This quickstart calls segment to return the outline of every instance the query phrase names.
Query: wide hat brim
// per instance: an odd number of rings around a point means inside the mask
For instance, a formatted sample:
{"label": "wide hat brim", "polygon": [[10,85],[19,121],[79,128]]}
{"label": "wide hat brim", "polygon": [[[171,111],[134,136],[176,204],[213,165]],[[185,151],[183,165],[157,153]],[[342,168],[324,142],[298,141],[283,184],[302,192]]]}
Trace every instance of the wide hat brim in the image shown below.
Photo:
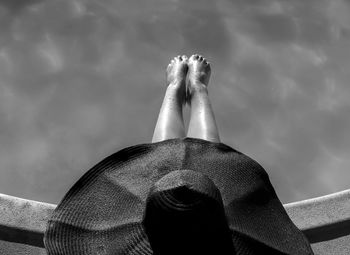
{"label": "wide hat brim", "polygon": [[[117,225],[111,225],[113,219],[107,217],[112,213],[116,213],[115,209],[107,207],[99,201],[93,202],[79,192],[75,192],[71,197],[67,195],[61,203],[56,215],[51,218],[46,235],[46,246],[50,254],[62,253],[67,254],[130,254],[134,255],[149,254],[153,254],[152,246],[147,235],[148,232],[144,224],[146,220],[159,224],[159,218],[151,213],[146,209],[140,222],[140,216],[135,214],[139,204],[144,204],[139,199],[128,192],[122,191],[115,189],[113,193],[109,193],[110,197],[118,197],[123,196],[122,200],[128,203],[119,206],[124,206],[121,214],[117,215],[123,217],[123,212],[126,220],[122,225],[120,219],[114,219]],[[211,202],[217,204],[216,208],[220,208],[224,218],[224,210],[220,192],[213,182],[207,177],[200,173],[184,169],[174,171],[167,174],[154,184],[149,193],[146,203],[146,208],[151,208],[172,216],[172,220],[176,218],[176,214],[182,215],[191,211],[195,211],[203,207],[203,203]],[[171,233],[173,229],[167,229],[167,221],[163,221],[163,227]],[[102,191],[97,189],[94,195],[94,198],[102,197],[96,193]],[[167,234],[165,231],[158,235],[163,236]],[[158,241],[155,245],[159,244],[162,245],[162,241]],[[96,211],[97,206],[103,210]],[[184,233],[179,232],[175,234],[183,235]],[[52,218],[57,220],[52,224]],[[62,219],[58,225],[58,218]],[[182,230],[186,232],[186,225]],[[84,191],[85,195],[91,193]],[[94,178],[89,178],[88,182],[92,180]],[[152,222],[150,228],[153,229]],[[55,238],[55,242],[51,241]]]}
{"label": "wide hat brim", "polygon": [[[84,174],[72,187],[55,209],[48,222],[44,237],[44,243],[48,254],[75,254],[154,254],[143,224],[148,195],[157,182],[173,171],[181,171],[187,169],[197,172],[211,180],[220,192],[222,197],[222,202],[230,229],[251,239],[269,248],[282,254],[313,254],[306,239],[291,221],[277,197],[264,169],[250,158],[226,145],[192,138],[172,139],[157,143],[152,143],[133,146],[124,149],[106,158]],[[204,185],[202,190],[213,190]],[[214,191],[211,195],[215,199],[216,195]]]}

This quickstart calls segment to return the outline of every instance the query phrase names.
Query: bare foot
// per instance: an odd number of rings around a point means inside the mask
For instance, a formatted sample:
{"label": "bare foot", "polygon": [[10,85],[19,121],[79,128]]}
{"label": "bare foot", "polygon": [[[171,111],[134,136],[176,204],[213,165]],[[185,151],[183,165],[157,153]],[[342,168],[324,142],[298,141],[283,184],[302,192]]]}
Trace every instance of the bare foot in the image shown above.
{"label": "bare foot", "polygon": [[183,55],[184,56],[178,56],[171,60],[170,64],[168,66],[166,71],[166,75],[167,85],[181,83],[185,83],[188,69],[188,60],[187,56]]}
{"label": "bare foot", "polygon": [[169,89],[174,90],[178,99],[182,104],[186,104],[186,80],[188,69],[188,59],[186,55],[180,56],[180,55],[171,60],[171,61],[167,68],[166,73],[166,81],[168,88]]}
{"label": "bare foot", "polygon": [[187,97],[186,101],[190,104],[191,99],[194,93],[199,90],[203,90],[207,91],[207,86],[209,82],[211,72],[211,68],[209,62],[203,57],[200,55],[196,54],[191,56],[188,62],[189,71],[188,72],[188,78]]}

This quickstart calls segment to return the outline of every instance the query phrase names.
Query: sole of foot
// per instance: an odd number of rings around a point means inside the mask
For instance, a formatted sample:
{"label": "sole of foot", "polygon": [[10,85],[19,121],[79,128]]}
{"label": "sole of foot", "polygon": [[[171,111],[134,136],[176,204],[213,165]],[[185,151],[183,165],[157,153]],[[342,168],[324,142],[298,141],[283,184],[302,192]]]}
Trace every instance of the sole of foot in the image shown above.
{"label": "sole of foot", "polygon": [[181,83],[185,82],[188,70],[188,59],[185,55],[181,56],[179,55],[171,60],[171,61],[167,67],[166,74],[166,79],[167,85]]}
{"label": "sole of foot", "polygon": [[193,95],[196,91],[201,90],[206,90],[208,85],[211,73],[211,69],[210,64],[203,56],[196,54],[194,54],[189,58],[188,63],[188,83],[186,91],[186,101],[190,104]]}
{"label": "sole of foot", "polygon": [[186,81],[188,70],[188,60],[187,56],[183,55],[181,56],[179,55],[171,60],[171,61],[167,67],[166,72],[166,79],[167,89],[169,89],[173,90],[176,94],[177,99],[179,100],[182,105],[186,104]]}

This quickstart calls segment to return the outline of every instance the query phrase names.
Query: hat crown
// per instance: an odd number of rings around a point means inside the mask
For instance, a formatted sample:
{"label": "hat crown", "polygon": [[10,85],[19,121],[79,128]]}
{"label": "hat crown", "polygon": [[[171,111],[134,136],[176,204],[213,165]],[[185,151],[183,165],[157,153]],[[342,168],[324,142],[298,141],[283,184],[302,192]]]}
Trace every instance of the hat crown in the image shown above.
{"label": "hat crown", "polygon": [[170,202],[169,206],[176,204],[176,205],[186,207],[190,207],[196,205],[200,203],[201,197],[207,197],[208,199],[212,199],[216,201],[222,205],[222,200],[221,195],[219,189],[215,185],[213,181],[203,174],[192,170],[185,169],[183,170],[179,170],[173,171],[164,176],[154,184],[149,194],[149,198],[157,194],[165,200],[162,202]]}
{"label": "hat crown", "polygon": [[215,252],[221,250],[225,251],[232,249],[232,243],[230,239],[230,234],[219,189],[215,185],[213,181],[201,173],[190,170],[178,170],[169,173],[156,182],[150,192],[148,197],[143,221],[150,244],[155,254],[215,254]]}

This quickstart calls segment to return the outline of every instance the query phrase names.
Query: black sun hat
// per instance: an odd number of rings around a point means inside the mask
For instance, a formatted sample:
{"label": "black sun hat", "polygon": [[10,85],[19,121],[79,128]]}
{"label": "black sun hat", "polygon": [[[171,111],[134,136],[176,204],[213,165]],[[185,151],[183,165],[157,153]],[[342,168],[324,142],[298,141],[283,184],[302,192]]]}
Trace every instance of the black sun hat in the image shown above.
{"label": "black sun hat", "polygon": [[[54,237],[60,245],[56,246],[48,244],[48,248],[61,252],[65,254],[129,254],[139,255],[144,254],[211,254],[218,251],[227,251],[226,254],[233,254],[233,246],[225,216],[223,205],[220,192],[213,182],[203,174],[189,170],[177,170],[167,174],[154,184],[149,193],[145,206],[143,217],[131,224],[120,224],[109,229],[106,225],[91,224],[98,219],[92,217],[103,217],[104,215],[94,213],[90,211],[90,217],[84,215],[73,217],[63,213],[62,220],[66,220],[66,224],[59,224],[50,231],[60,235]],[[70,196],[66,201],[79,208],[91,208],[91,200],[87,199],[73,201]],[[132,198],[129,198],[128,204],[140,202]],[[64,210],[71,210],[67,203]],[[119,194],[108,194],[112,197]],[[130,216],[136,211],[130,211]],[[105,240],[111,240],[110,244]],[[98,220],[103,221],[103,218]]]}
{"label": "black sun hat", "polygon": [[257,247],[258,251],[266,250],[271,254],[313,254],[306,239],[290,220],[276,194],[264,169],[250,158],[226,145],[193,138],[167,140],[162,142],[137,145],[126,148],[106,158],[84,174],[70,189],[53,212],[48,222],[44,236],[44,245],[49,255],[126,254],[134,255],[163,254],[255,254],[252,247]]}
{"label": "black sun hat", "polygon": [[145,231],[151,244],[152,249],[155,254],[234,254],[233,244],[231,238],[230,231],[226,219],[220,192],[213,182],[203,174],[189,170],[177,170],[166,175],[162,178],[152,187],[147,200],[144,218]]}

